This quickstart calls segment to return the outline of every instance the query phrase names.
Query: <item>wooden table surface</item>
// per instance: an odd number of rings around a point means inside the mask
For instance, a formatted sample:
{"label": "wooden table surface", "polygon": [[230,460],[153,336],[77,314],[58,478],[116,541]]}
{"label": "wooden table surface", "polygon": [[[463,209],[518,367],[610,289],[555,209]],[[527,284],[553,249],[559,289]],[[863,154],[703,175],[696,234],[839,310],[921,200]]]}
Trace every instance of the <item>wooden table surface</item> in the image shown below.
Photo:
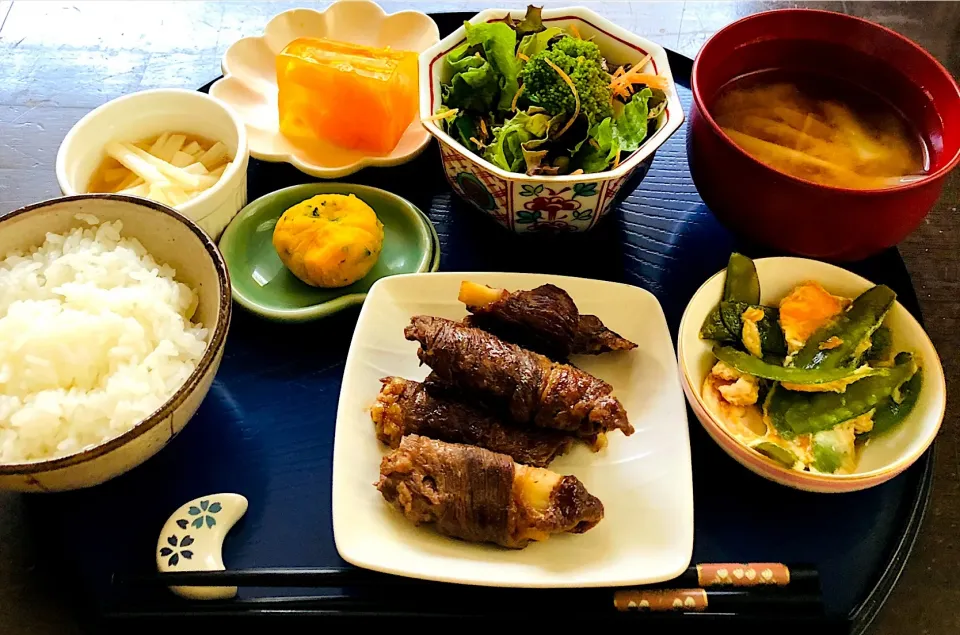
{"label": "wooden table surface", "polygon": [[[257,34],[272,15],[294,6],[326,6],[326,2],[45,2],[0,0],[0,213],[59,194],[53,170],[57,148],[69,128],[89,110],[124,93],[156,87],[196,88],[218,75],[220,56],[239,37]],[[950,178],[941,200],[918,230],[900,247],[915,284],[930,334],[943,359],[950,403],[937,446],[936,474],[932,502],[915,550],[902,578],[872,630],[884,634],[954,634],[960,632],[960,552],[960,430],[954,405],[959,400],[960,356],[952,354],[960,347],[960,230],[955,222],[960,184],[960,170]],[[957,76],[960,71],[960,2],[583,2],[627,29],[659,41],[663,45],[693,57],[711,33],[742,16],[772,8],[794,6],[824,8],[869,18],[904,34],[924,46]],[[41,635],[80,632],[67,606],[73,590],[61,588],[33,570],[34,554],[43,546],[32,543],[22,516],[22,499],[17,495],[0,493],[0,633]],[[422,11],[480,11],[490,3],[463,1],[380,2],[388,12],[415,7]],[[495,6],[522,7],[527,3],[497,1]],[[578,4],[570,1],[546,5]]]}

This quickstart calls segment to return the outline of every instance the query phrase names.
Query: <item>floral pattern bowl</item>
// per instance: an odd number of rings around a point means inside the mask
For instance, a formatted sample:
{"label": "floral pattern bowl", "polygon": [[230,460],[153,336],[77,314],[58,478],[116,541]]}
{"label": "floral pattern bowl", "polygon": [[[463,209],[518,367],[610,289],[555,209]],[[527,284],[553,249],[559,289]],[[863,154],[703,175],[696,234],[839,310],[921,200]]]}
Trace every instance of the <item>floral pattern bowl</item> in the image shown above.
{"label": "floral pattern bowl", "polygon": [[325,10],[295,9],[278,14],[269,21],[261,36],[240,39],[228,48],[222,60],[223,78],[212,84],[210,94],[230,105],[246,125],[251,157],[273,162],[288,162],[305,173],[322,178],[336,178],[348,175],[368,166],[396,166],[415,158],[429,143],[430,137],[419,121],[413,121],[392,151],[384,155],[372,155],[360,150],[348,150],[328,143],[308,151],[294,145],[279,131],[278,100],[275,61],[277,55],[289,42],[300,37],[323,37],[366,45],[421,52],[439,41],[438,26],[429,16],[415,11],[404,11],[388,15],[375,3],[365,0],[340,0]]}
{"label": "floral pattern bowl", "polygon": [[[667,107],[661,115],[657,131],[635,152],[613,170],[598,173],[557,176],[533,176],[505,171],[465,148],[432,121],[424,120],[424,126],[439,142],[444,173],[454,191],[473,206],[492,217],[504,227],[518,233],[557,233],[582,232],[591,229],[609,210],[619,191],[628,181],[635,186],[642,179],[653,160],[655,151],[683,124],[684,112],[672,82],[672,76],[665,50],[658,44],[624,30],[586,7],[543,9],[543,20],[547,25],[565,27],[574,24],[583,38],[593,38],[609,61],[619,64],[638,62],[650,53],[650,71],[670,79]],[[445,78],[443,58],[452,50],[465,41],[465,28],[461,28],[420,55],[420,100],[421,118],[428,119],[440,105],[440,85]],[[525,10],[488,9],[479,13],[469,21],[479,23],[503,20],[505,16],[521,19]]]}

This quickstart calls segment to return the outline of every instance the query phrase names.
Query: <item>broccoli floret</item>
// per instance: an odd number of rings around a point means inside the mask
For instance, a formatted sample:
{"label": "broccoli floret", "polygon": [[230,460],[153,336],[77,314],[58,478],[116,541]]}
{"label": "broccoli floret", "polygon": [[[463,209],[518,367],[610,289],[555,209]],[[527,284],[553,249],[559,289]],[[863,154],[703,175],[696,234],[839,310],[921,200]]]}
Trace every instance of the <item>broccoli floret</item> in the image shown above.
{"label": "broccoli floret", "polygon": [[580,103],[580,110],[586,117],[591,126],[612,115],[612,94],[609,87],[610,76],[602,67],[602,57],[596,43],[567,36],[560,39],[549,48],[533,56],[525,65],[521,74],[524,90],[523,95],[533,104],[543,108],[551,115],[567,114],[572,115],[575,108],[575,100],[568,84],[545,60],[551,61],[568,75],[576,88]]}
{"label": "broccoli floret", "polygon": [[602,64],[602,56],[598,46],[594,42],[568,36],[560,39],[550,47],[561,51],[571,57],[577,58],[582,57],[597,64]]}

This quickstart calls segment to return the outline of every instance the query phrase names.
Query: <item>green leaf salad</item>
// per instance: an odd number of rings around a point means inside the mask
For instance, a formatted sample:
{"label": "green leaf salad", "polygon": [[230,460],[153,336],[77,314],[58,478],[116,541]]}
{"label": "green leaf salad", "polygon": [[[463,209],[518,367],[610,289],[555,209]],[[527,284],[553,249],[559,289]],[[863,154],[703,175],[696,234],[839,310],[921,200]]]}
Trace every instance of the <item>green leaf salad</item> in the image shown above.
{"label": "green leaf salad", "polygon": [[666,101],[667,79],[642,72],[647,60],[634,65],[619,66],[614,71],[594,41],[582,39],[575,28],[544,27],[540,8],[531,6],[523,19],[476,24],[465,23],[466,41],[444,57],[445,75],[451,78],[441,86],[442,103],[434,118],[462,145],[504,170],[531,175],[552,175],[602,172],[616,166],[657,129]]}

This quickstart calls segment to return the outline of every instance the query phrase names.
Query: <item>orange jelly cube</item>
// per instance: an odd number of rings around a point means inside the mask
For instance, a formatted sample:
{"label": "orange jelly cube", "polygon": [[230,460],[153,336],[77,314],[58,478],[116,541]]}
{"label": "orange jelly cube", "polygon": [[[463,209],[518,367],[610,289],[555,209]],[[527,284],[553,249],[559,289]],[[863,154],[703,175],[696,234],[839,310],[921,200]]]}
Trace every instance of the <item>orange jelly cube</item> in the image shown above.
{"label": "orange jelly cube", "polygon": [[281,132],[297,145],[308,146],[323,139],[344,148],[364,150],[377,153],[390,153],[418,112],[418,74],[416,53],[376,48],[319,38],[300,38],[288,44],[276,58],[277,80],[279,91],[279,119]]}

